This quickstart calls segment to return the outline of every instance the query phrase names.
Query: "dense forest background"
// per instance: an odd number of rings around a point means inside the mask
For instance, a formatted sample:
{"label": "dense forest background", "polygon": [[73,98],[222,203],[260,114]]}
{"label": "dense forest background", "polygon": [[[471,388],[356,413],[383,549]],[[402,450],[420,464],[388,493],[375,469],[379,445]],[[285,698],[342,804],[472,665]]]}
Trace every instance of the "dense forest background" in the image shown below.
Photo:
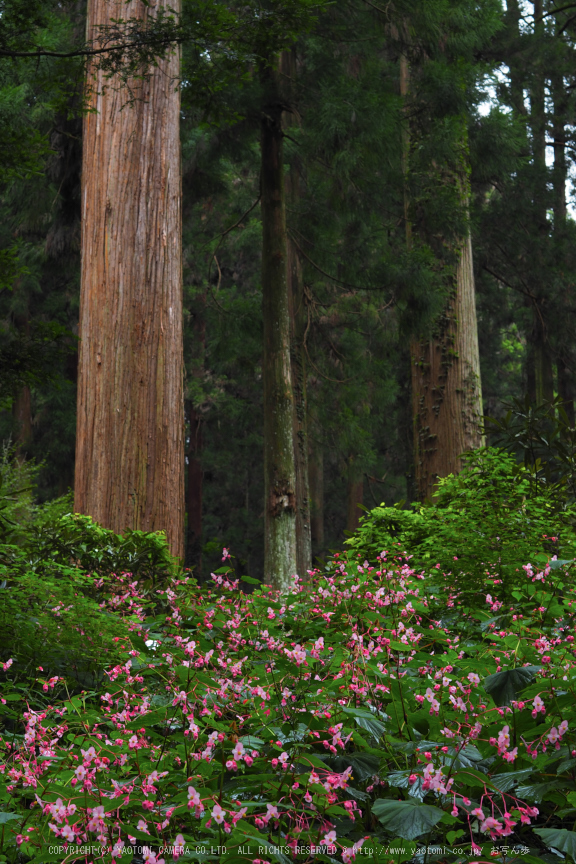
{"label": "dense forest background", "polygon": [[[362,0],[340,0],[312,10],[313,18],[288,38],[278,67],[286,105],[283,116],[288,238],[301,278],[292,356],[304,382],[313,554],[320,557],[357,526],[360,507],[416,499],[410,386],[410,340],[431,338],[441,329],[456,238],[471,231],[484,414],[501,419],[511,397],[541,403],[560,397],[572,422],[576,371],[574,290],[576,275],[576,227],[571,210],[575,136],[576,7],[559,1],[433,0],[376,4]],[[260,156],[262,84],[248,53],[235,65],[225,44],[215,38],[211,52],[182,41],[181,111],[185,368],[187,563],[209,573],[225,545],[232,548],[244,573],[263,576],[264,522]],[[21,57],[7,50],[0,64],[0,254],[2,258],[0,361],[3,367],[0,438],[14,445],[19,459],[39,463],[38,494],[42,501],[66,494],[74,483],[80,270],[80,209],[84,68],[81,57],[65,57],[86,26],[84,2],[37,4],[34,32],[49,56]],[[18,4],[3,3],[4,28],[17,25]],[[409,66],[411,83],[403,89],[402,75]],[[463,177],[470,193],[463,196],[457,177]]]}

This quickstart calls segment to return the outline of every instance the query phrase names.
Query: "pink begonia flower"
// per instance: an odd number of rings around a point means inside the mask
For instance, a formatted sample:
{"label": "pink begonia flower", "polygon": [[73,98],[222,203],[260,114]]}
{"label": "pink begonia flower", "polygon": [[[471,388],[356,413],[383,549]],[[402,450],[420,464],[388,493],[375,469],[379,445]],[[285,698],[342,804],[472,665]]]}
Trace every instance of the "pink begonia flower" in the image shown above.
{"label": "pink begonia flower", "polygon": [[321,840],[321,845],[330,846],[334,846],[337,836],[336,830],[332,830],[326,834]]}
{"label": "pink begonia flower", "polygon": [[360,851],[362,846],[367,838],[361,838],[351,847],[342,850],[342,859],[344,864],[348,864],[356,858],[356,854]]}
{"label": "pink begonia flower", "polygon": [[222,808],[217,802],[211,812],[212,816],[218,825],[223,823],[226,815],[226,811],[222,809]]}
{"label": "pink begonia flower", "polygon": [[483,833],[490,833],[491,840],[503,835],[503,827],[499,821],[492,816],[486,818],[480,826],[480,831]]}
{"label": "pink begonia flower", "polygon": [[173,859],[176,860],[184,853],[185,842],[182,834],[178,834],[175,839],[173,845]]}
{"label": "pink begonia flower", "polygon": [[61,836],[70,842],[71,842],[75,839],[75,835],[71,827],[67,824],[63,826],[61,832]]}
{"label": "pink begonia flower", "polygon": [[200,795],[197,791],[193,786],[188,786],[188,807],[199,807],[204,809]]}
{"label": "pink begonia flower", "polygon": [[266,823],[272,818],[279,818],[278,810],[276,806],[269,803],[265,806],[267,806],[267,814],[263,818]]}
{"label": "pink begonia flower", "polygon": [[233,759],[239,761],[243,756],[245,752],[244,746],[239,740],[236,744],[232,753]]}
{"label": "pink begonia flower", "polygon": [[533,706],[532,715],[534,719],[539,712],[545,714],[546,709],[543,701],[538,694],[533,701]]}

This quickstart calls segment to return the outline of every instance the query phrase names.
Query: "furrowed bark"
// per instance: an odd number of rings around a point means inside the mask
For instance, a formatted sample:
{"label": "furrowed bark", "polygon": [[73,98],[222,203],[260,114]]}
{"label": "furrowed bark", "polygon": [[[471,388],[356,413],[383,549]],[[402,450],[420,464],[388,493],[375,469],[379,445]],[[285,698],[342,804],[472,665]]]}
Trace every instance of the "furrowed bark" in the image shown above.
{"label": "furrowed bark", "polygon": [[[418,497],[422,502],[432,495],[438,479],[461,470],[463,453],[481,446],[483,442],[481,430],[482,406],[479,351],[471,238],[469,234],[461,241],[450,299],[431,340],[413,338],[410,345],[411,363],[411,387],[413,428],[414,487]],[[406,56],[400,57],[400,93],[406,105],[409,93],[409,67]],[[403,169],[406,177],[409,169],[410,132],[407,119],[403,127]],[[469,187],[465,163],[454,179],[461,191],[463,202],[468,202]],[[406,183],[404,204],[407,246],[411,246],[412,238],[409,214],[410,208]]]}
{"label": "furrowed bark", "polygon": [[[179,52],[160,60],[148,79],[131,82],[136,101],[127,106],[127,94],[97,71],[89,70],[90,108],[84,119],[82,189],[82,245],[75,509],[92,517],[106,527],[122,533],[126,528],[166,531],[171,552],[182,559],[184,551],[184,453],[180,151],[179,136]],[[97,27],[118,18],[146,18],[148,5],[140,0],[88,0],[87,38],[97,38]],[[177,8],[179,3],[159,1],[159,5]]]}
{"label": "furrowed bark", "polygon": [[418,497],[423,501],[430,497],[439,478],[458,472],[462,469],[461,455],[482,445],[481,423],[482,409],[479,354],[471,239],[468,235],[462,244],[455,276],[452,296],[438,325],[435,337],[429,341],[412,341],[412,384],[414,423],[415,478]]}
{"label": "furrowed bark", "polygon": [[280,95],[277,65],[269,65],[262,69],[262,82],[265,89],[265,98],[261,121],[261,208],[263,233],[262,254],[263,327],[264,331],[263,362],[265,500],[265,579],[274,587],[282,591],[288,590],[293,575],[297,572],[296,549],[296,482],[294,438],[294,400],[292,382],[285,204],[282,117],[283,105]]}

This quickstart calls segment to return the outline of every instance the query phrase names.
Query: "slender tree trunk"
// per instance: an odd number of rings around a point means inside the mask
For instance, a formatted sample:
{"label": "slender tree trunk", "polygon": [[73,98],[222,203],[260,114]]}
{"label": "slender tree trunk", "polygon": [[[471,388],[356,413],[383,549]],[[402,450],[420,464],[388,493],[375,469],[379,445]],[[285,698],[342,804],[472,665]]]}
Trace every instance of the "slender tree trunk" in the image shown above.
{"label": "slender tree trunk", "polygon": [[201,458],[203,443],[203,422],[201,417],[190,403],[188,414],[190,434],[187,456],[187,487],[186,502],[187,517],[186,560],[187,566],[195,566],[197,575],[201,573],[202,561],[202,514],[203,492],[203,472]]}
{"label": "slender tree trunk", "polygon": [[[32,410],[31,391],[29,385],[23,385],[15,396],[12,406],[12,415],[14,427],[14,442],[17,457],[21,462],[25,460],[32,441]],[[14,315],[14,323],[21,336],[27,339],[30,335],[30,324],[28,310],[24,314]]]}
{"label": "slender tree trunk", "polygon": [[363,495],[364,489],[363,478],[359,479],[350,478],[348,481],[347,492],[347,522],[346,529],[350,532],[355,532],[359,525],[359,521],[363,513],[362,509],[357,505],[363,505]]}
{"label": "slender tree trunk", "polygon": [[[543,267],[542,244],[548,236],[547,206],[548,192],[547,187],[546,140],[545,71],[542,58],[539,58],[535,65],[530,96],[533,162],[535,171],[534,198],[533,210],[537,265],[535,278],[531,280],[530,288],[533,298],[533,323],[528,342],[528,388],[530,398],[538,404],[554,400],[553,359],[545,318],[546,299],[540,281],[543,277]],[[534,16],[534,37],[537,42],[544,37],[543,0],[536,0],[533,4]]]}
{"label": "slender tree trunk", "polygon": [[[557,70],[551,77],[551,85],[554,108],[553,127],[554,153],[553,181],[554,193],[554,234],[559,247],[565,237],[567,210],[566,192],[567,172],[565,115],[567,106],[563,74]],[[571,427],[575,426],[575,414],[574,405],[575,399],[574,352],[571,345],[563,345],[557,358],[557,373],[558,395],[562,401]]]}
{"label": "slender tree trunk", "polygon": [[312,550],[316,556],[323,554],[324,550],[324,482],[323,450],[319,442],[309,443],[309,476]]}
{"label": "slender tree trunk", "polygon": [[[91,112],[84,117],[82,192],[82,245],[75,510],[90,515],[105,527],[121,532],[127,528],[166,531],[172,554],[184,558],[184,454],[180,150],[179,135],[179,52],[159,61],[148,80],[131,82],[137,101],[126,106],[126,91],[112,87],[101,72],[89,70]],[[88,0],[87,38],[98,38],[96,26],[110,24],[114,18],[146,18],[148,5],[141,0]],[[158,6],[178,7],[178,2],[159,0]]]}
{"label": "slender tree trunk", "polygon": [[[287,239],[287,271],[290,323],[292,384],[294,400],[294,434],[296,490],[296,551],[297,571],[301,579],[305,579],[312,564],[312,552],[308,465],[307,414],[307,371],[304,342],[306,326],[306,303],[300,255],[298,248],[288,234]],[[297,213],[302,193],[302,177],[298,158],[293,157],[285,179],[285,193],[287,205],[293,213]],[[294,82],[296,75],[296,55],[294,49],[282,52],[280,62],[281,87],[289,106],[294,102]],[[284,112],[283,123],[285,128],[290,128],[294,120],[294,112]]]}
{"label": "slender tree trunk", "polygon": [[264,570],[266,580],[281,591],[289,589],[291,577],[297,572],[296,547],[296,482],[294,432],[294,402],[291,365],[289,299],[288,287],[282,120],[283,103],[280,94],[277,66],[266,66],[261,73],[266,96],[261,121],[261,205],[263,232],[262,271],[264,345],[263,360],[265,507],[265,553]]}
{"label": "slender tree trunk", "polygon": [[516,56],[520,40],[520,22],[522,18],[522,13],[520,9],[519,0],[507,0],[505,18],[510,35],[508,39],[511,48],[509,65],[511,100],[512,106],[517,113],[523,116],[527,116],[527,109],[524,100],[524,88],[525,72],[522,59]]}
{"label": "slender tree trunk", "polygon": [[304,344],[305,320],[305,299],[301,263],[298,252],[294,244],[288,238],[288,276],[290,305],[292,382],[294,398],[294,431],[296,490],[296,549],[297,571],[301,579],[306,579],[312,562],[308,457],[306,368]]}
{"label": "slender tree trunk", "polygon": [[12,408],[12,413],[15,430],[15,434],[14,443],[18,457],[24,460],[31,444],[32,440],[32,415],[31,392],[29,385],[24,385],[17,394],[14,400]]}
{"label": "slender tree trunk", "polygon": [[[203,502],[203,472],[202,459],[204,422],[201,414],[190,399],[187,405],[187,413],[189,432],[187,455],[186,501],[186,565],[196,567],[196,575],[201,575],[202,561],[202,524]],[[193,320],[192,327],[194,338],[194,361],[192,371],[192,377],[197,380],[203,378],[206,340],[206,319],[205,315],[206,293],[200,293],[189,308]]]}

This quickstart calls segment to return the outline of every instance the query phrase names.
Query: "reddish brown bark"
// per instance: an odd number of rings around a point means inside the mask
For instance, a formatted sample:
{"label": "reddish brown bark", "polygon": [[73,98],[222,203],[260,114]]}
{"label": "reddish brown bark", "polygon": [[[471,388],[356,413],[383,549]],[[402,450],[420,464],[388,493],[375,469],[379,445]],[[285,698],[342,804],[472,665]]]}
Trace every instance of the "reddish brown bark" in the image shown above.
{"label": "reddish brown bark", "polygon": [[[117,532],[129,528],[166,531],[172,554],[184,557],[184,453],[181,244],[181,198],[178,89],[179,55],[175,53],[158,63],[148,80],[131,82],[136,102],[126,106],[126,90],[109,85],[98,71],[91,78],[90,112],[84,118],[82,192],[82,249],[75,508]],[[148,5],[140,0],[88,0],[87,38],[97,37],[96,27],[117,18],[146,18]],[[177,2],[160,0],[155,10],[164,5],[177,9]]]}
{"label": "reddish brown bark", "polygon": [[[432,339],[412,339],[410,344],[414,482],[416,494],[422,502],[430,497],[439,478],[459,472],[462,466],[461,454],[483,445],[481,428],[482,404],[474,274],[471,239],[469,234],[461,240],[458,252],[458,261],[453,279],[451,296]],[[407,109],[410,83],[409,65],[406,56],[400,56],[400,92]],[[410,144],[409,120],[406,116],[403,128],[402,150],[404,175],[408,173]],[[465,203],[468,199],[469,191],[463,155],[461,169],[454,177]],[[404,198],[405,225],[407,246],[411,247],[410,201],[405,183]],[[462,133],[462,150],[466,150],[467,135],[464,127]]]}
{"label": "reddish brown bark", "polygon": [[451,299],[437,327],[435,338],[429,341],[411,340],[412,402],[414,424],[414,453],[415,481],[418,497],[423,501],[430,497],[438,479],[461,470],[461,454],[482,445],[481,424],[482,411],[477,324],[471,242],[469,236],[462,246]]}

